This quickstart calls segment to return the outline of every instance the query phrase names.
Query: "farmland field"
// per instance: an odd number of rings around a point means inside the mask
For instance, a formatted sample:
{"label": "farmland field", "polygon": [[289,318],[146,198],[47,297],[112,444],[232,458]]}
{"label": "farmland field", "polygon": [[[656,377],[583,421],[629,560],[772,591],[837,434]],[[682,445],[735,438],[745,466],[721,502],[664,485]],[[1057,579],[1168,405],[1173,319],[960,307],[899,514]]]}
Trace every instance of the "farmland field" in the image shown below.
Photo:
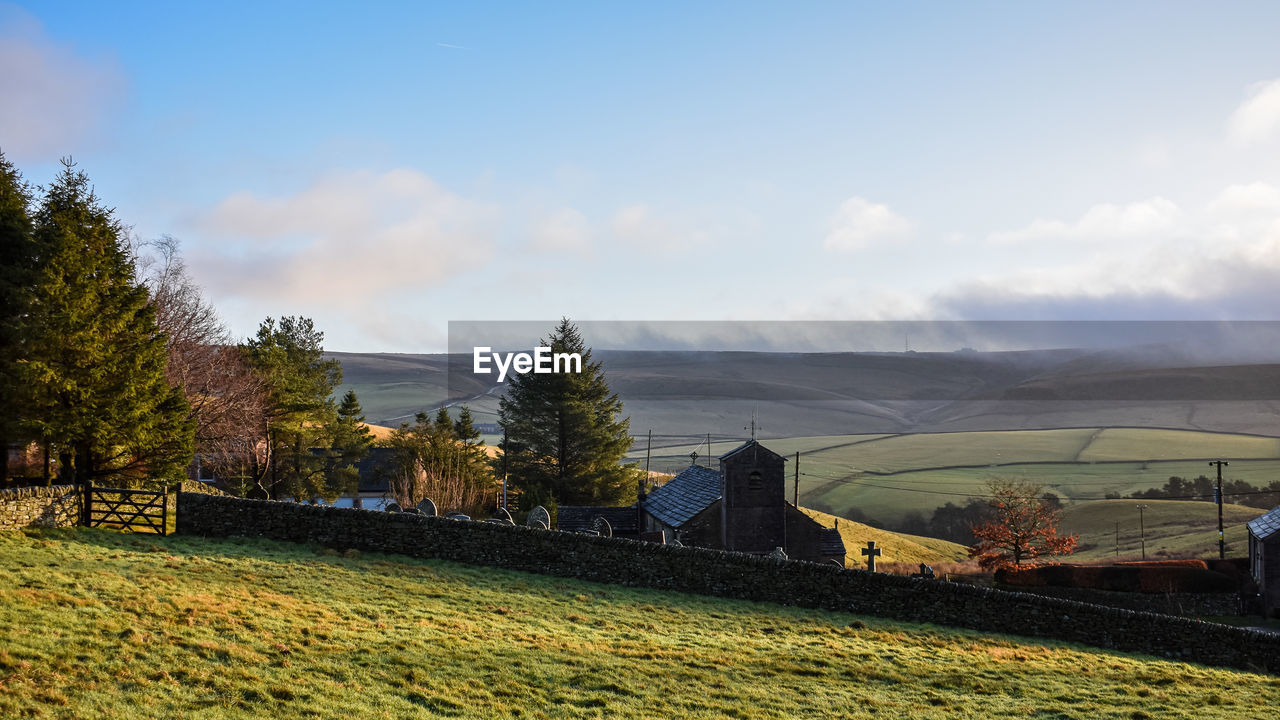
{"label": "farmland field", "polygon": [[65,718],[429,718],[839,717],[986,718],[992,717],[1249,719],[1267,716],[1280,702],[1280,678],[1068,645],[763,604],[622,588],[441,562],[331,551],[268,541],[128,536],[109,531],[77,529],[0,534],[0,717]]}

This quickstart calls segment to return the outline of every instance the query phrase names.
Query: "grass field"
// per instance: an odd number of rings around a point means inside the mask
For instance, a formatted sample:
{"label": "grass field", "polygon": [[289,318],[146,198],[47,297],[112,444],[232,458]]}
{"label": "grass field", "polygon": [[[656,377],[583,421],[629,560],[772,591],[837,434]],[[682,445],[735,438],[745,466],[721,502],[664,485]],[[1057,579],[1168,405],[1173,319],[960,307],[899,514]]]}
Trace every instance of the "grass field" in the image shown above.
{"label": "grass field", "polygon": [[831,613],[598,585],[524,574],[388,556],[346,557],[304,546],[253,540],[209,541],[185,537],[146,537],[81,529],[0,534],[0,718],[344,718],[513,717],[552,718],[872,718],[1255,718],[1268,716],[1280,702],[1280,678],[1082,648]]}
{"label": "grass field", "polygon": [[801,507],[802,511],[826,527],[835,527],[839,529],[847,552],[846,567],[865,568],[865,559],[858,550],[865,547],[868,541],[874,541],[882,551],[879,562],[916,565],[920,563],[934,564],[960,561],[968,558],[967,547],[944,540],[891,532],[810,509]]}
{"label": "grass field", "polygon": [[[1073,559],[1087,560],[1116,558],[1117,526],[1120,559],[1138,559],[1142,553],[1142,536],[1145,535],[1146,554],[1149,558],[1186,556],[1203,557],[1217,557],[1217,510],[1215,504],[1206,502],[1171,501],[1104,500],[1071,506],[1064,511],[1061,526],[1064,532],[1080,534],[1079,548]],[[1248,555],[1246,523],[1266,511],[1260,509],[1228,504],[1223,507],[1227,557],[1241,557]],[[1136,505],[1140,503],[1147,506],[1142,512],[1141,526]]]}

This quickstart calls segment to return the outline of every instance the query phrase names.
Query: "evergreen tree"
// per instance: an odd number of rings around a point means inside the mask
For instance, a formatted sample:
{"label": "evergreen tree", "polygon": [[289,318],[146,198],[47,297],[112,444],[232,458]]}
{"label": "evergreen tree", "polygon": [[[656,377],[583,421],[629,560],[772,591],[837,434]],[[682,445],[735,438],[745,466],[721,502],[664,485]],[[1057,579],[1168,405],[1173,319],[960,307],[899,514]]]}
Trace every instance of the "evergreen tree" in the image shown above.
{"label": "evergreen tree", "polygon": [[248,340],[244,347],[250,366],[262,376],[267,388],[267,455],[253,473],[261,492],[272,498],[287,496],[302,500],[333,495],[326,481],[327,455],[323,450],[331,446],[330,434],[337,420],[336,411],[331,395],[343,376],[339,361],[324,359],[323,336],[310,319],[288,316],[276,321],[269,317],[261,324],[256,337]]}
{"label": "evergreen tree", "polygon": [[639,470],[633,465],[619,464],[632,443],[628,418],[619,418],[623,402],[608,389],[600,362],[594,362],[576,326],[564,318],[550,336],[540,342],[554,353],[578,353],[582,359],[581,372],[515,374],[508,379],[507,393],[500,401],[499,419],[507,435],[507,465],[510,478],[521,491],[521,507],[526,509],[536,504],[619,505],[634,496]]}
{"label": "evergreen tree", "polygon": [[31,303],[19,326],[23,345],[16,364],[20,380],[32,394],[21,418],[37,437],[58,450],[60,478],[85,484],[104,475],[137,482],[145,478],[179,479],[192,456],[193,428],[182,392],[167,381],[165,336],[158,329],[145,287],[135,280],[133,261],[121,238],[122,226],[94,195],[87,177],[68,160],[62,173],[48,189],[34,218],[35,263],[30,277]]}
{"label": "evergreen tree", "polygon": [[355,391],[349,389],[337,409],[336,421],[333,428],[327,479],[327,499],[332,499],[347,493],[357,493],[359,485],[359,475],[356,465],[368,455],[374,443],[374,437],[367,425]]}
{"label": "evergreen tree", "polygon": [[14,166],[0,152],[0,313],[4,313],[0,320],[0,449],[5,449],[5,462],[0,465],[0,487],[8,478],[8,443],[29,441],[18,422],[23,413],[24,384],[19,381],[16,361],[22,355],[20,326],[30,307],[30,283],[35,260],[35,251],[31,222],[28,211],[31,201],[31,191]]}

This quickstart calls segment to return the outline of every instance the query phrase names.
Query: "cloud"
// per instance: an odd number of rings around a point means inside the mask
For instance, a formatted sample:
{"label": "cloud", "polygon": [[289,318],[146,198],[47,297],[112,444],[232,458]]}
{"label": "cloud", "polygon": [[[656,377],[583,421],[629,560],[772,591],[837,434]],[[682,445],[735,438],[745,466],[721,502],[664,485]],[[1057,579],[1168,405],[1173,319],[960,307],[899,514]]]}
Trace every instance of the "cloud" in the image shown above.
{"label": "cloud", "polygon": [[1017,230],[996,232],[988,235],[988,242],[997,245],[1013,245],[1060,240],[1103,242],[1152,236],[1173,231],[1180,225],[1181,212],[1175,203],[1161,197],[1154,197],[1148,200],[1121,205],[1106,203],[1094,205],[1074,222],[1055,220],[1037,219],[1025,227]]}
{"label": "cloud", "polygon": [[671,255],[683,252],[693,247],[705,245],[712,240],[712,234],[705,230],[690,228],[689,223],[672,222],[656,214],[649,205],[641,203],[621,207],[615,212],[610,225],[614,237],[636,250],[640,250],[651,255]]}
{"label": "cloud", "polygon": [[1280,79],[1253,84],[1248,90],[1248,97],[1233,113],[1227,121],[1227,137],[1238,146],[1248,146],[1268,141],[1280,136]]}
{"label": "cloud", "polygon": [[218,295],[337,308],[375,297],[392,300],[404,294],[420,294],[458,274],[479,270],[492,258],[497,224],[496,209],[461,197],[446,190],[418,170],[400,169],[382,173],[366,171],[331,173],[304,190],[291,195],[264,198],[248,191],[232,194],[192,222],[198,234],[206,240],[191,256],[198,279]]}
{"label": "cloud", "polygon": [[0,6],[0,94],[4,108],[0,115],[0,148],[13,160],[40,162],[81,151],[94,137],[125,93],[127,86],[123,72],[113,58],[88,58],[76,53],[73,48],[56,44],[46,35],[43,27],[35,18],[12,6]]}
{"label": "cloud", "polygon": [[564,253],[588,256],[592,253],[592,230],[586,218],[577,210],[570,208],[561,208],[535,221],[531,234],[530,248],[538,252],[549,253]]}
{"label": "cloud", "polygon": [[843,202],[837,212],[830,220],[829,231],[824,240],[824,249],[828,251],[848,252],[861,250],[880,242],[904,238],[909,235],[913,227],[909,221],[896,214],[885,205],[874,203],[860,197],[854,196]]}

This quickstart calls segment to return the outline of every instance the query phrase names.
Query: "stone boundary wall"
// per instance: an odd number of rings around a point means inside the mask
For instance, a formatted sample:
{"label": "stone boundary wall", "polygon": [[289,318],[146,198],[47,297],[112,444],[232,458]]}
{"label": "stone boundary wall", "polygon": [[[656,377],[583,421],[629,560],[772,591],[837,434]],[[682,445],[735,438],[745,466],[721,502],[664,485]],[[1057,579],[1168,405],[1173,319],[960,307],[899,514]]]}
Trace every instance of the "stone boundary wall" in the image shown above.
{"label": "stone boundary wall", "polygon": [[81,497],[77,487],[70,485],[28,487],[0,490],[0,531],[21,529],[29,527],[67,527],[77,525],[80,519]]}
{"label": "stone boundary wall", "polygon": [[211,537],[248,536],[317,544],[333,548],[401,554],[624,585],[856,613],[893,619],[1060,640],[1187,661],[1280,674],[1280,635],[1163,615],[967,585],[838,568],[833,565],[793,561],[699,548],[681,547],[437,517],[183,493],[179,496],[178,533]]}
{"label": "stone boundary wall", "polygon": [[997,588],[1011,592],[1018,592],[1048,597],[1067,599],[1090,604],[1187,617],[1226,616],[1237,614],[1238,600],[1236,593],[1138,593],[1111,591],[1083,588],[1006,586],[997,583]]}

